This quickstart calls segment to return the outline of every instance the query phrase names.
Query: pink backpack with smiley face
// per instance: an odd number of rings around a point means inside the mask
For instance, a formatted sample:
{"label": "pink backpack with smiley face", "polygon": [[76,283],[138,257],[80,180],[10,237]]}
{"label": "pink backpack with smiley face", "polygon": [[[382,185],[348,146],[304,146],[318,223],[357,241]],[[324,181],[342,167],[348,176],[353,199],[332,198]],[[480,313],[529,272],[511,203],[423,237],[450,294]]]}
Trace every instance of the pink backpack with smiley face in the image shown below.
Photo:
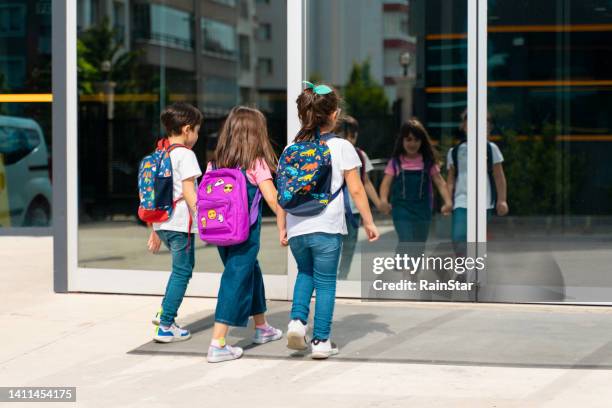
{"label": "pink backpack with smiley face", "polygon": [[198,187],[197,202],[197,215],[199,236],[205,242],[219,246],[227,246],[239,244],[247,240],[249,236],[250,226],[256,222],[258,217],[258,207],[261,196],[259,188],[249,209],[246,174],[242,169],[222,168],[218,169],[213,165],[212,170],[205,173]]}

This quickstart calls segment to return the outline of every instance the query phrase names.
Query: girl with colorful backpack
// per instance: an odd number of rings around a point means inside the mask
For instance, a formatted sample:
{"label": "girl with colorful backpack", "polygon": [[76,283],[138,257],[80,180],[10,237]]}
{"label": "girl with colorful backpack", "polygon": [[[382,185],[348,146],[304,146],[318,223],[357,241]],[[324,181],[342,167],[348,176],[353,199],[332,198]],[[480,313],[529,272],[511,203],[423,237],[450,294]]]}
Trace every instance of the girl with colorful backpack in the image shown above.
{"label": "girl with colorful backpack", "polygon": [[[402,124],[392,155],[384,171],[385,175],[380,185],[380,196],[383,203],[383,211],[387,214],[391,212],[395,229],[399,239],[399,247],[408,246],[412,243],[423,243],[427,240],[432,217],[433,201],[433,189],[431,185],[435,184],[444,202],[441,208],[442,215],[448,216],[452,210],[452,201],[445,182],[440,173],[438,154],[424,126],[417,119],[412,119]],[[413,251],[415,256],[420,256],[422,251]],[[389,204],[389,195],[392,199]]]}
{"label": "girl with colorful backpack", "polygon": [[148,249],[154,253],[158,252],[162,242],[170,250],[172,258],[172,269],[167,285],[161,308],[153,320],[155,327],[154,341],[164,343],[187,340],[192,336],[188,330],[180,328],[175,322],[178,310],[182,302],[193,271],[195,262],[193,236],[197,229],[195,224],[197,179],[202,175],[195,153],[191,150],[197,141],[199,129],[203,118],[202,113],[194,106],[184,103],[176,103],[169,106],[161,113],[160,118],[166,134],[158,143],[156,151],[143,159],[140,166],[138,179],[140,200],[138,215],[144,221],[154,226],[148,241]]}
{"label": "girl with colorful backpack", "polygon": [[249,317],[253,316],[255,328],[253,342],[261,344],[280,339],[283,332],[269,325],[265,320],[266,304],[263,276],[257,258],[260,246],[261,220],[261,196],[265,199],[272,211],[276,212],[277,202],[277,192],[273,182],[272,173],[276,168],[277,160],[268,136],[266,119],[259,110],[242,106],[232,108],[221,130],[213,161],[209,163],[198,192],[198,226],[201,238],[212,244],[216,244],[224,266],[217,302],[212,338],[207,357],[209,363],[233,360],[241,357],[244,351],[239,347],[227,345],[225,338],[231,326],[247,327]]}
{"label": "girl with colorful backpack", "polygon": [[340,112],[338,94],[327,85],[316,85],[306,82],[307,86],[297,99],[297,105],[301,128],[293,143],[286,148],[280,158],[277,179],[279,206],[276,211],[281,246],[289,245],[297,264],[298,274],[294,289],[293,302],[287,336],[289,349],[305,350],[309,347],[306,336],[311,297],[316,290],[313,338],[310,343],[313,359],[323,359],[339,352],[331,338],[331,326],[335,301],[337,273],[343,235],[347,234],[347,222],[344,216],[348,207],[347,193],[351,195],[361,215],[365,232],[370,242],[378,239],[379,233],[374,223],[359,172],[361,162],[352,144],[332,133]]}

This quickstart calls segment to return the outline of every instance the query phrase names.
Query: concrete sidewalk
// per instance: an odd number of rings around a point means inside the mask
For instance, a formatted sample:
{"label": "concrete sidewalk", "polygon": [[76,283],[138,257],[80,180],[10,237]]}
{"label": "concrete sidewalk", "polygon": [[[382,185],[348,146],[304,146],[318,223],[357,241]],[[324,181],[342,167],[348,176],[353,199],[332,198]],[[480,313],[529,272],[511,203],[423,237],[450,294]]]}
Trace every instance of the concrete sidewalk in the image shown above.
{"label": "concrete sidewalk", "polygon": [[[52,292],[52,242],[50,238],[1,238],[0,243],[0,315],[6,329],[0,353],[0,386],[77,386],[77,407],[165,407],[169,406],[282,407],[408,407],[608,407],[612,405],[612,373],[610,369],[612,310],[592,307],[448,304],[373,304],[354,301],[339,301],[336,334],[346,358],[361,346],[364,359],[338,358],[320,362],[280,355],[282,343],[272,344],[272,358],[266,357],[263,347],[246,350],[250,357],[224,364],[210,365],[202,357],[207,337],[206,330],[199,331],[191,342],[182,343],[195,351],[183,355],[169,354],[170,348],[156,354],[135,354],[129,352],[149,343],[153,330],[150,319],[160,302],[160,297],[81,294],[58,295]],[[181,309],[182,323],[206,326],[216,300],[187,298]],[[361,322],[363,337],[356,339],[344,320],[353,311],[373,316],[369,322]],[[270,304],[272,320],[281,322],[288,305],[274,302]],[[531,343],[538,345],[532,354],[517,359],[517,354]],[[392,355],[401,349],[400,344],[411,345],[395,363]],[[236,330],[232,333],[237,339],[248,338],[248,332]],[[570,367],[590,367],[599,369],[565,368],[559,361]],[[469,350],[473,353],[470,361],[464,361]],[[437,358],[437,364],[422,364]],[[512,366],[513,361],[523,363],[521,367]]]}

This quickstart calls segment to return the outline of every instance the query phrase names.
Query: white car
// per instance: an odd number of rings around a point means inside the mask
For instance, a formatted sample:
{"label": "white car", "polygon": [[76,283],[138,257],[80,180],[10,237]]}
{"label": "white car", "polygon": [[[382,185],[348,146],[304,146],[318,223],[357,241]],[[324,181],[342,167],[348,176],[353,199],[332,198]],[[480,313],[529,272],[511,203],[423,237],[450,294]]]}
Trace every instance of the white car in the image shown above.
{"label": "white car", "polygon": [[51,204],[52,190],[50,174],[51,169],[48,152],[41,127],[32,119],[4,116],[0,116],[0,227],[14,227],[27,226],[42,227],[50,225],[51,217]]}

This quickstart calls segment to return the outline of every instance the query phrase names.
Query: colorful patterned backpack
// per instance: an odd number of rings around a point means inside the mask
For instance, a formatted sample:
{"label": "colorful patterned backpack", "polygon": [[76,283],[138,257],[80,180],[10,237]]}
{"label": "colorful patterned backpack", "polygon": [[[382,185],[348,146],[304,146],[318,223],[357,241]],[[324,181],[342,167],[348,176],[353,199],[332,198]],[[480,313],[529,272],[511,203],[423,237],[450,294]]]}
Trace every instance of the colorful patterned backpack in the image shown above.
{"label": "colorful patterned backpack", "polygon": [[188,148],[181,144],[177,144],[169,145],[165,139],[158,143],[157,149],[151,154],[143,158],[140,164],[138,174],[138,185],[140,204],[138,210],[138,215],[141,220],[148,223],[157,223],[167,221],[170,217],[177,203],[181,198],[174,200],[173,193],[173,176],[172,165],[170,157],[170,152],[176,148]]}
{"label": "colorful patterned backpack", "polygon": [[331,156],[327,141],[337,136],[332,133],[321,136],[317,128],[314,140],[298,142],[287,147],[280,157],[277,175],[278,199],[279,205],[289,213],[298,216],[310,216],[319,214],[336,198],[344,186],[333,193],[331,192],[332,170]]}
{"label": "colorful patterned backpack", "polygon": [[247,240],[250,232],[250,226],[257,221],[259,214],[259,203],[262,195],[258,188],[250,208],[248,204],[247,180],[244,171],[238,168],[216,168],[213,163],[212,170],[205,173],[199,186],[197,195],[198,229],[200,237],[205,242],[219,246],[227,246],[239,244]]}

